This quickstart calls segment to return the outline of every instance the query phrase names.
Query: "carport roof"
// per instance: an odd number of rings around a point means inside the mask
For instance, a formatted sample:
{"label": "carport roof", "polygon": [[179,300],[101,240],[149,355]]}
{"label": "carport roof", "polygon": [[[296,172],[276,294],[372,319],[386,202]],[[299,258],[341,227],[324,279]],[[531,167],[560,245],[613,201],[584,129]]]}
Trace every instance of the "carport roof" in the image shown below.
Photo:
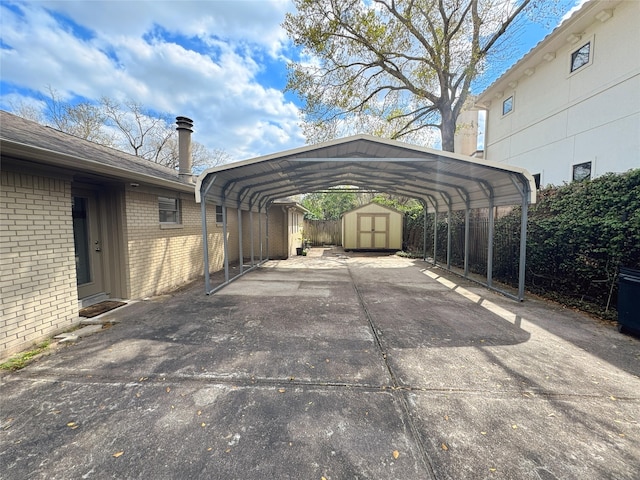
{"label": "carport roof", "polygon": [[196,202],[205,198],[219,205],[245,210],[262,211],[274,200],[292,195],[310,193],[340,186],[350,186],[416,198],[425,201],[430,211],[446,212],[449,208],[455,210],[527,203],[535,203],[535,181],[529,172],[522,168],[366,135],[359,135],[308,146],[208,169],[199,176],[196,186]]}

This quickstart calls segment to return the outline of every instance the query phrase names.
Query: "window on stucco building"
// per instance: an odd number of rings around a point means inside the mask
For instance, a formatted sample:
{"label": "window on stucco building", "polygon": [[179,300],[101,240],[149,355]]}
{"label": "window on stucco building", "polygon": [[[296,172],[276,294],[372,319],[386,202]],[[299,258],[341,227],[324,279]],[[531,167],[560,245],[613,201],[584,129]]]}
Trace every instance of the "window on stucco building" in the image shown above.
{"label": "window on stucco building", "polygon": [[514,102],[514,100],[513,95],[503,101],[503,103],[502,112],[503,116],[508,114],[509,113],[513,110]]}
{"label": "window on stucco building", "polygon": [[571,59],[570,70],[572,73],[585,66],[589,64],[591,60],[591,41],[589,41],[576,50],[571,53]]}
{"label": "window on stucco building", "polygon": [[573,165],[572,172],[572,181],[582,181],[587,180],[591,178],[591,172],[592,166],[591,162],[584,162],[584,163]]}
{"label": "window on stucco building", "polygon": [[536,189],[538,190],[540,189],[541,181],[541,174],[539,173],[535,174],[533,174],[534,182],[535,180]]}

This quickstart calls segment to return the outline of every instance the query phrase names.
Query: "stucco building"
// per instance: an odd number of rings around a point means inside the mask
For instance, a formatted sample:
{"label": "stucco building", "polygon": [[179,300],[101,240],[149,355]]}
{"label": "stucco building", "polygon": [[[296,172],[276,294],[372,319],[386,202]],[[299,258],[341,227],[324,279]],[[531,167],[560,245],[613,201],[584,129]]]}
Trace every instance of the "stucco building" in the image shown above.
{"label": "stucco building", "polygon": [[542,186],[596,177],[608,172],[621,172],[640,167],[640,7],[638,1],[592,0],[586,3],[476,98],[476,107],[486,109],[485,158],[527,168]]}

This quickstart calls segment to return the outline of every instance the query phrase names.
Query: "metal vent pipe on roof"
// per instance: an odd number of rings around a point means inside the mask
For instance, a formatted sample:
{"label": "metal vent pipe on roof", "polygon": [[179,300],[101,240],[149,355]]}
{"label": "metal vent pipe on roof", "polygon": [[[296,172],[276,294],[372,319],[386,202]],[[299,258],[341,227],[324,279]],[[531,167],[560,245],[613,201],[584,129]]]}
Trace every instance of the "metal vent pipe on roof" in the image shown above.
{"label": "metal vent pipe on roof", "polygon": [[179,157],[179,176],[181,180],[190,183],[194,183],[194,179],[192,173],[192,150],[191,137],[193,125],[193,120],[187,117],[181,116],[177,116],[176,120],[178,135]]}

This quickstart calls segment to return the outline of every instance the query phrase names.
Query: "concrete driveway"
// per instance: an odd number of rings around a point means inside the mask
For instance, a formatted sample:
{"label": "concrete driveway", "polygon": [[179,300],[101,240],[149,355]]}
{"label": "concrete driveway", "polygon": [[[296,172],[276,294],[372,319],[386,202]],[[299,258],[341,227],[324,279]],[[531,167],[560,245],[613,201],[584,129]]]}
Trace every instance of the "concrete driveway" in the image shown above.
{"label": "concrete driveway", "polygon": [[615,327],[530,297],[521,305],[418,261],[389,256],[357,255],[315,248],[310,256],[268,263],[209,297],[199,284],[172,295],[141,301],[104,315],[122,322],[52,353],[23,370],[1,378],[0,476],[4,479],[146,478],[151,479],[514,479],[637,479],[640,468],[640,340],[617,333]]}

